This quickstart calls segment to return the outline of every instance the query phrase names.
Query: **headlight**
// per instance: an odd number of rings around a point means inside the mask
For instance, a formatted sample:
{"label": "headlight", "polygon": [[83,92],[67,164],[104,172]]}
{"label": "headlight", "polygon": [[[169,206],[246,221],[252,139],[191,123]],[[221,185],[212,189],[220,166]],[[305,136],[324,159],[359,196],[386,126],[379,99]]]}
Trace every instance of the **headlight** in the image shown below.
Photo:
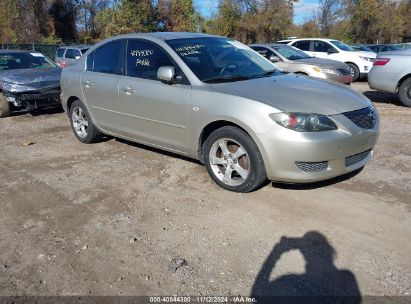
{"label": "headlight", "polygon": [[338,74],[336,70],[329,68],[323,68],[320,70],[324,73],[337,75]]}
{"label": "headlight", "polygon": [[329,68],[322,68],[315,66],[312,67],[314,71],[319,73],[322,72],[322,73],[338,75],[337,71],[333,69]]}
{"label": "headlight", "polygon": [[359,56],[361,59],[369,62],[373,62],[374,61],[373,58],[366,57],[360,56]]}
{"label": "headlight", "polygon": [[270,114],[270,118],[274,120],[278,124],[284,127],[295,131],[302,132],[315,132],[335,130],[338,129],[335,123],[331,119],[324,115],[320,114],[298,113],[273,113],[275,114]]}
{"label": "headlight", "polygon": [[13,88],[13,84],[7,82],[3,82],[2,81],[1,86],[4,91],[11,91]]}

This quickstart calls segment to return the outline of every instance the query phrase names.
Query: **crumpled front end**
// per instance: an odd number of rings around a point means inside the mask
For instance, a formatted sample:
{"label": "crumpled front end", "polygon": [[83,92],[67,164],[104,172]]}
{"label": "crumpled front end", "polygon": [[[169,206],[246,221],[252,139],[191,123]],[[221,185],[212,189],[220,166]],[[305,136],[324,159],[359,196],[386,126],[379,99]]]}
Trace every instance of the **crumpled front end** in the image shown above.
{"label": "crumpled front end", "polygon": [[5,98],[14,108],[22,110],[31,110],[43,107],[48,107],[55,106],[60,104],[59,97],[61,91],[60,87],[59,78],[53,73],[41,75],[37,75],[28,81],[21,81],[21,73],[20,71],[17,75],[10,74],[6,75],[2,75],[0,82],[0,89]]}

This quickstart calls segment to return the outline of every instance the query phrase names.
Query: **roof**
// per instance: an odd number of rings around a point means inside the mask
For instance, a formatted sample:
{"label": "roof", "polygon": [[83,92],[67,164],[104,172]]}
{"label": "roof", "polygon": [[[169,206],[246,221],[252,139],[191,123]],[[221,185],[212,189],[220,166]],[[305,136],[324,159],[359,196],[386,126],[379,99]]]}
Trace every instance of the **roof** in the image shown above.
{"label": "roof", "polygon": [[59,49],[64,48],[73,48],[78,49],[89,48],[92,46],[90,45],[63,45],[65,46],[60,46]]}
{"label": "roof", "polygon": [[259,43],[257,44],[251,44],[248,46],[254,46],[271,47],[292,47],[290,46],[285,44],[277,43]]}
{"label": "roof", "polygon": [[304,38],[288,39],[280,40],[277,42],[287,42],[285,41],[289,42],[293,41],[308,40],[315,40],[330,41],[334,41],[338,39],[323,38],[319,37],[306,37],[308,38]]}
{"label": "roof", "polygon": [[0,54],[5,53],[39,53],[41,52],[30,50],[24,50],[8,49],[0,49]]}
{"label": "roof", "polygon": [[183,39],[192,38],[216,37],[221,37],[219,36],[200,33],[184,32],[154,32],[152,33],[133,33],[122,35],[116,37],[129,38],[155,38],[163,40]]}

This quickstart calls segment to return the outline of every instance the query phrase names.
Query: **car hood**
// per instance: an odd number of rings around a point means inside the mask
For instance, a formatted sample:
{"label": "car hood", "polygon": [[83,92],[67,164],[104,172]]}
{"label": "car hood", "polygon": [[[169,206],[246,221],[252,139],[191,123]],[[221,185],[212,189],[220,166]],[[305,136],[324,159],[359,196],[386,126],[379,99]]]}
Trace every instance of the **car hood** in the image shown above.
{"label": "car hood", "polygon": [[61,68],[40,68],[38,69],[27,69],[11,70],[0,72],[0,88],[7,91],[14,92],[20,92],[35,91],[59,87],[60,83]]}
{"label": "car hood", "polygon": [[320,58],[310,57],[312,58],[308,58],[295,60],[293,60],[289,62],[298,63],[302,63],[306,64],[315,65],[325,68],[340,69],[348,69],[347,65],[341,62],[333,60]]}
{"label": "car hood", "polygon": [[219,92],[249,99],[257,101],[273,107],[281,111],[288,112],[296,112],[315,113],[327,115],[332,115],[364,108],[369,106],[370,102],[363,96],[355,92],[348,87],[330,82],[299,75],[289,74],[281,74],[275,76],[228,83],[210,84],[213,89]]}

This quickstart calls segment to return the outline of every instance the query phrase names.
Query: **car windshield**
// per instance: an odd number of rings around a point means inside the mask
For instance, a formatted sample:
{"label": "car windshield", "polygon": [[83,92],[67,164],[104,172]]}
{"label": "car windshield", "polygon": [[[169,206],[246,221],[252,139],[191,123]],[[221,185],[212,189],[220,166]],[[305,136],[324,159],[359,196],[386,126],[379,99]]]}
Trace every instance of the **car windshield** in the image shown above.
{"label": "car windshield", "polygon": [[0,53],[0,70],[28,69],[37,68],[51,68],[56,66],[52,61],[43,55],[39,53],[12,52],[6,53]]}
{"label": "car windshield", "polygon": [[337,47],[341,50],[346,51],[355,51],[354,49],[342,42],[337,40],[332,40],[334,41],[330,41],[333,45]]}
{"label": "car windshield", "polygon": [[282,72],[276,66],[261,56],[250,48],[234,40],[225,38],[213,37],[207,37],[205,38],[195,38],[170,40],[166,41],[170,46],[187,65],[200,80],[206,82],[219,82],[238,81],[259,77],[263,77]]}
{"label": "car windshield", "polygon": [[302,51],[297,49],[293,47],[287,46],[273,46],[272,48],[276,51],[281,55],[289,60],[296,60],[310,58],[312,57]]}

